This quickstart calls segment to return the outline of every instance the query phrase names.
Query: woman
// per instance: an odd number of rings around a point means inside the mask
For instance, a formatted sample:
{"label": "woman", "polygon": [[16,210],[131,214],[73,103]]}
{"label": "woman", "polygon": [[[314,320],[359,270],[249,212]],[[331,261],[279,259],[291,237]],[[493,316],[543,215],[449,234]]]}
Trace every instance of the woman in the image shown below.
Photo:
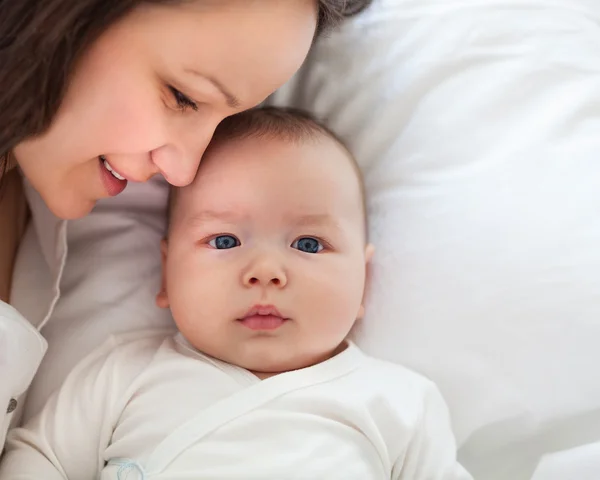
{"label": "woman", "polygon": [[203,152],[217,124],[227,116],[258,104],[293,75],[303,62],[316,32],[326,29],[339,18],[362,10],[370,0],[219,0],[0,0],[0,179],[3,188],[0,203],[0,300],[7,301],[13,260],[24,225],[25,210],[16,165],[56,215],[63,218],[78,218],[88,213],[98,199],[120,194],[129,181],[142,182],[160,173],[173,185],[185,185],[192,180]]}

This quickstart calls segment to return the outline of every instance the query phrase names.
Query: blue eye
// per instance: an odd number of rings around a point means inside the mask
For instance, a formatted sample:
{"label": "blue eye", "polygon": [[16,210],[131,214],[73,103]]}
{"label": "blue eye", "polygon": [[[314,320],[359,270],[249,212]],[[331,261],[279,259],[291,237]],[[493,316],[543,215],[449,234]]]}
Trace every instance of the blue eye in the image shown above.
{"label": "blue eye", "polygon": [[307,253],[315,254],[323,250],[323,246],[317,239],[310,237],[302,237],[297,240],[293,242],[292,247],[301,251]]}
{"label": "blue eye", "polygon": [[208,242],[210,246],[216,249],[231,249],[240,246],[239,240],[235,237],[231,235],[221,235],[214,238]]}

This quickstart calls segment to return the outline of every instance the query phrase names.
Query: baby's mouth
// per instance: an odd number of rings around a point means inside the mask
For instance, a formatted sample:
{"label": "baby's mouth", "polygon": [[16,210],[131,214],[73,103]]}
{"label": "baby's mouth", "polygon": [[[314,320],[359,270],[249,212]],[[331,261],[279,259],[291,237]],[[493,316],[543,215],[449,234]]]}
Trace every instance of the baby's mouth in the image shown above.
{"label": "baby's mouth", "polygon": [[238,320],[241,324],[252,330],[272,331],[277,329],[290,319],[285,317],[272,305],[256,305],[249,310],[243,317]]}

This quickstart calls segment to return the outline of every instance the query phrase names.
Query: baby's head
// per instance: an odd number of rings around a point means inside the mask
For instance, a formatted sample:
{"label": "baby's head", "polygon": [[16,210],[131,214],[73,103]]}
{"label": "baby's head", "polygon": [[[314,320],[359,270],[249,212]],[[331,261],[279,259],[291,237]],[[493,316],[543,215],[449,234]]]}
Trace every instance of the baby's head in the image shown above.
{"label": "baby's head", "polygon": [[216,358],[240,366],[263,376],[306,367],[328,359],[340,349],[356,319],[362,316],[367,264],[373,249],[367,242],[363,184],[360,173],[352,156],[333,134],[304,114],[288,110],[265,108],[248,111],[226,119],[218,128],[192,185],[172,191],[168,237],[163,243],[163,286],[157,298],[158,306],[170,308],[179,330],[194,347]]}

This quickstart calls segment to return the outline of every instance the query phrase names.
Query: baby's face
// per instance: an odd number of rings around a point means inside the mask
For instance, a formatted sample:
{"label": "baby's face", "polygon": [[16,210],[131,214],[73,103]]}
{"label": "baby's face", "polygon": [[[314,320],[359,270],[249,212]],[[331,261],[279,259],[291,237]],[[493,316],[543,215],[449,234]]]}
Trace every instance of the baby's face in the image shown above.
{"label": "baby's face", "polygon": [[363,210],[359,182],[350,160],[339,145],[325,137],[321,140],[294,143],[270,138],[252,138],[223,143],[208,153],[193,184],[179,192],[168,241],[163,245],[165,282],[157,300],[161,307],[170,307],[179,330],[196,348],[212,356],[262,375],[266,375],[306,367],[329,358],[343,342],[361,311],[370,246],[365,245]]}

